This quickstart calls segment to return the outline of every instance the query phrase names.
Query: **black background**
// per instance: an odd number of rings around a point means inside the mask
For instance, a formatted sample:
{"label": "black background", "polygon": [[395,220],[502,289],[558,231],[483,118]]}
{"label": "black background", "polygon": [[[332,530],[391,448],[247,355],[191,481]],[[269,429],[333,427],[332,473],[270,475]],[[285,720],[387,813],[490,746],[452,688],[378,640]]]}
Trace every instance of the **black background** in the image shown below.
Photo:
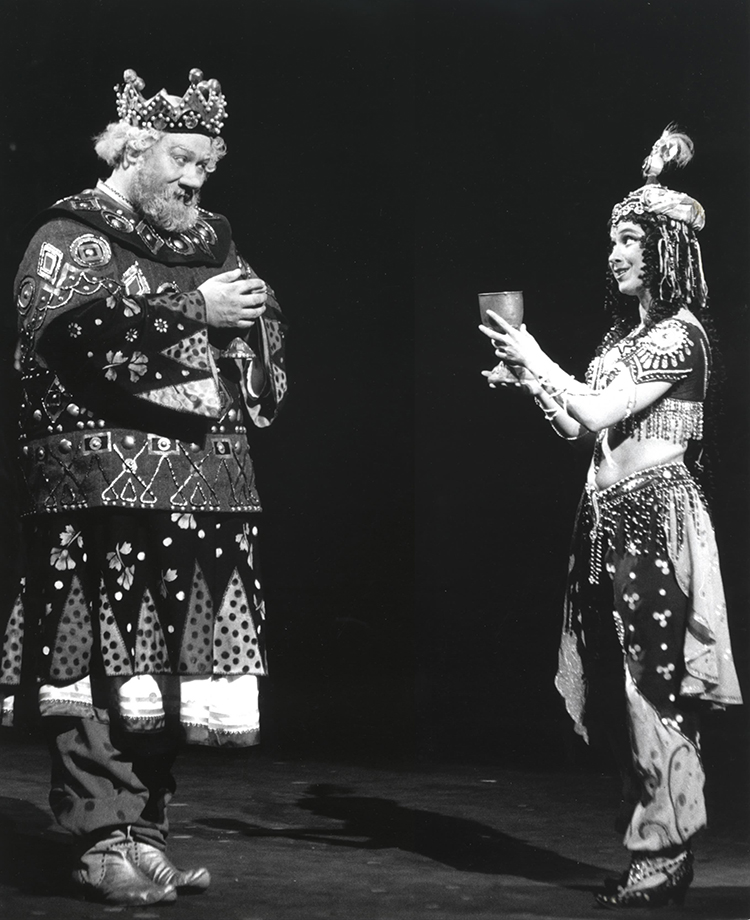
{"label": "black background", "polygon": [[[115,116],[112,87],[131,66],[146,80],[146,91],[184,92],[191,66],[219,78],[228,99],[227,157],[204,190],[204,206],[228,215],[240,248],[258,273],[273,285],[290,321],[290,402],[276,425],[253,438],[265,513],[263,557],[271,613],[273,677],[266,691],[268,739],[284,748],[352,754],[505,759],[538,765],[585,761],[553,688],[568,538],[587,458],[554,437],[537,409],[516,395],[489,391],[479,372],[494,357],[477,328],[477,290],[524,289],[529,327],[562,365],[580,376],[605,327],[602,306],[610,206],[640,183],[640,163],[667,122],[679,121],[696,141],[697,158],[674,182],[704,203],[709,221],[701,236],[706,272],[729,371],[715,516],[742,679],[747,672],[748,549],[748,156],[749,146],[748,5],[744,0],[420,0],[181,0],[4,0],[3,5],[3,186],[4,386],[5,555],[10,561],[12,489],[7,485],[14,385],[6,363],[13,339],[10,291],[22,226],[38,210],[104,176],[89,139]],[[736,711],[707,719],[708,755],[744,757],[744,716]]]}

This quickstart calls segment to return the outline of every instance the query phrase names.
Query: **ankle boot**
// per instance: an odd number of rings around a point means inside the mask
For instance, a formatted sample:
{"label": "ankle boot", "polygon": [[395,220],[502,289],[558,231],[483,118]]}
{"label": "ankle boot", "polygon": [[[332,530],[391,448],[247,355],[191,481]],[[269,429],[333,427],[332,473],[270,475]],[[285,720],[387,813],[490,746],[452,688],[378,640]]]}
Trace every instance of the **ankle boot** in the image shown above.
{"label": "ankle boot", "polygon": [[75,887],[87,898],[109,904],[142,906],[163,902],[170,902],[176,899],[175,885],[156,883],[136,866],[135,842],[127,829],[114,831],[106,837],[98,841],[81,855],[79,865],[72,874],[72,880]]}
{"label": "ankle boot", "polygon": [[206,890],[210,884],[210,874],[207,868],[179,869],[174,866],[163,851],[152,845],[136,840],[135,847],[135,862],[138,868],[156,884],[172,886],[180,893],[200,893]]}

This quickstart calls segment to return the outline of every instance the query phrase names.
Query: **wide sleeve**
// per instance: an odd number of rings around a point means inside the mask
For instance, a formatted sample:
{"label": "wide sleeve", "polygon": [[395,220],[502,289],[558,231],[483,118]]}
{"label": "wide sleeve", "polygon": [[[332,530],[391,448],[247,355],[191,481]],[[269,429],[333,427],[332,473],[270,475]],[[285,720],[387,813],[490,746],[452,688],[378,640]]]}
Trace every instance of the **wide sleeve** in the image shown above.
{"label": "wide sleeve", "polygon": [[119,396],[143,400],[169,410],[207,417],[218,417],[222,408],[220,382],[209,344],[204,296],[198,290],[128,294],[120,278],[119,268],[108,238],[70,220],[61,219],[48,222],[36,233],[27,251],[17,278],[16,295],[24,350],[39,364],[51,368],[71,391],[97,392],[103,388],[116,390]]}
{"label": "wide sleeve", "polygon": [[[266,427],[274,421],[286,398],[288,387],[286,364],[286,337],[288,326],[273,291],[269,286],[268,297],[265,311],[244,339],[247,346],[244,356],[243,379],[243,395],[248,413],[256,427]],[[258,277],[242,256],[238,256],[238,264],[249,277]]]}

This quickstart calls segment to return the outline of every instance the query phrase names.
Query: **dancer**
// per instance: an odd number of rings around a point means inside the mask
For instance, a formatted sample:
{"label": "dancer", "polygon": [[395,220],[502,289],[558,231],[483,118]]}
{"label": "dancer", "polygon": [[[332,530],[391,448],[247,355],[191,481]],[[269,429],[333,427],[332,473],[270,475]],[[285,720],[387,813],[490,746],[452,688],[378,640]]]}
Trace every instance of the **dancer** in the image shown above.
{"label": "dancer", "polygon": [[[607,735],[626,779],[622,822],[631,863],[621,878],[607,885],[597,902],[609,908],[655,906],[683,899],[693,876],[690,839],[706,822],[697,719],[699,699],[722,706],[742,702],[730,645],[723,588],[713,527],[695,472],[700,466],[704,436],[704,407],[710,407],[716,384],[707,291],[696,233],[706,222],[702,206],[691,197],[663,186],[658,179],[667,167],[683,166],[693,157],[693,141],[674,126],[668,126],[643,164],[644,184],[615,206],[611,218],[610,289],[608,300],[613,322],[581,383],[563,372],[543,351],[524,327],[516,330],[493,313],[496,328],[480,326],[502,360],[516,369],[519,387],[531,394],[556,432],[566,440],[592,439],[593,455],[575,526],[556,684],[580,735]],[[492,387],[502,382],[498,369],[483,372]]]}

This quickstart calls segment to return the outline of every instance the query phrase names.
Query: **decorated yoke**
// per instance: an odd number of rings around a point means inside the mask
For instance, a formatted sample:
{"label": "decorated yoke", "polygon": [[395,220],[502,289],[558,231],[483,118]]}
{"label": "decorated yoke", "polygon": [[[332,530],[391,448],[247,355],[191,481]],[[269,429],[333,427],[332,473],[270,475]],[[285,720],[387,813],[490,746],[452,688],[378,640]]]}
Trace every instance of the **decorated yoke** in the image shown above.
{"label": "decorated yoke", "polygon": [[[76,713],[107,720],[114,711],[130,730],[156,730],[172,719],[181,721],[190,741],[251,744],[257,732],[257,676],[266,672],[263,639],[264,608],[256,547],[260,506],[247,436],[248,425],[266,426],[275,419],[286,393],[283,317],[272,294],[263,315],[246,334],[209,328],[200,285],[214,274],[241,268],[249,278],[256,276],[234,246],[226,219],[203,211],[195,227],[178,235],[161,233],[97,188],[57,203],[39,222],[18,273],[16,287],[22,353],[21,464],[27,487],[25,588],[20,592],[4,639],[0,678],[4,691],[4,722],[20,707],[19,685],[32,689],[44,714]],[[245,698],[243,717],[233,701]]]}

